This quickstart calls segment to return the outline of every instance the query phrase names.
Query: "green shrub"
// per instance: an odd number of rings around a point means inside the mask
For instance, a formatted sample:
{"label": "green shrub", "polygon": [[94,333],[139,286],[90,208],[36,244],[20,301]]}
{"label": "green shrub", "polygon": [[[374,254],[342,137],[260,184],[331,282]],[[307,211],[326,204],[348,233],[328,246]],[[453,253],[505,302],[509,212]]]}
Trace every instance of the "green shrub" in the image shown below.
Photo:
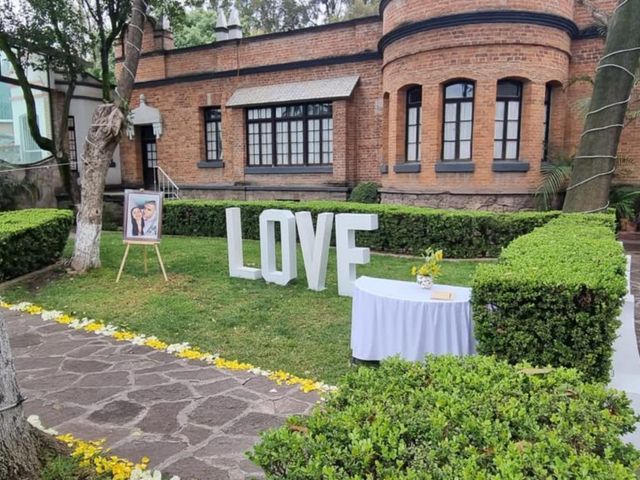
{"label": "green shrub", "polygon": [[619,322],[618,318],[626,288],[625,271],[626,263],[622,247],[616,240],[614,232],[615,217],[611,215],[566,215],[552,221],[545,226],[515,240],[503,252],[497,264],[479,266],[474,277],[472,302],[476,336],[480,353],[495,355],[512,363],[526,361],[539,365],[574,367],[582,371],[589,379],[605,381],[609,378],[614,341]]}
{"label": "green shrub", "polygon": [[246,239],[259,239],[259,215],[263,210],[271,208],[288,209],[294,211],[310,211],[314,217],[323,212],[346,213],[376,213],[379,218],[379,229],[373,232],[361,232],[357,234],[359,242],[376,250],[402,254],[418,254],[427,246],[443,249],[447,257],[460,258],[496,257],[511,241],[558,216],[560,212],[497,213],[455,210],[442,210],[396,205],[370,205],[331,201],[293,202],[263,201],[259,202],[188,200],[168,201],[165,205],[163,229],[166,234],[226,237],[225,208],[240,207],[242,211],[243,234]]}
{"label": "green shrub", "polygon": [[362,368],[346,376],[338,391],[308,417],[293,417],[281,428],[264,433],[261,441],[248,456],[264,469],[268,478],[296,480],[309,479],[544,479],[635,479],[634,471],[640,464],[640,453],[631,446],[623,444],[619,435],[632,431],[636,420],[626,395],[597,384],[584,384],[577,371],[566,369],[537,372],[526,365],[514,367],[489,357],[475,356],[463,358],[445,356],[427,358],[425,362],[413,363],[394,359],[383,363],[378,369]]}
{"label": "green shrub", "polygon": [[373,182],[362,182],[357,185],[352,191],[348,200],[352,202],[370,204],[376,204],[380,202],[380,198],[378,190],[378,185]]}
{"label": "green shrub", "polygon": [[25,274],[56,262],[60,257],[69,235],[69,231],[72,224],[72,213],[66,210],[46,209],[28,209],[0,213],[0,282]]}

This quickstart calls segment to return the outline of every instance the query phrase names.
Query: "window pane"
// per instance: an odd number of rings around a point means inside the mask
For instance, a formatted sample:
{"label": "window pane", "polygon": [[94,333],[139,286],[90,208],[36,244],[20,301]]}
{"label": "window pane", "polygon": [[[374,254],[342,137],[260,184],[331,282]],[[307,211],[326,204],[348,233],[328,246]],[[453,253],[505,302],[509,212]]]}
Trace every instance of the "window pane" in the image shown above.
{"label": "window pane", "polygon": [[455,103],[449,103],[445,105],[445,121],[450,122],[456,121],[457,109],[457,104]]}
{"label": "window pane", "polygon": [[418,116],[417,117],[418,110],[415,108],[410,108],[408,114],[408,125],[416,125]]}
{"label": "window pane", "polygon": [[508,159],[517,159],[517,152],[518,142],[516,141],[508,141],[506,145],[506,154],[505,158]]}
{"label": "window pane", "polygon": [[472,120],[472,103],[467,101],[466,102],[462,102],[460,105],[460,120],[464,121],[468,121]]}
{"label": "window pane", "polygon": [[507,81],[503,81],[498,83],[497,95],[500,97],[506,97],[519,98],[521,93],[521,85],[519,82]]}
{"label": "window pane", "polygon": [[515,101],[511,101],[508,105],[508,119],[511,120],[518,120],[519,118],[520,102]]}
{"label": "window pane", "polygon": [[460,154],[459,158],[462,160],[469,160],[471,157],[471,142],[469,141],[462,141],[464,142],[460,142]]}
{"label": "window pane", "polygon": [[465,83],[459,83],[447,86],[445,90],[445,98],[449,99],[458,98],[471,98],[473,95],[473,84]]}
{"label": "window pane", "polygon": [[507,138],[509,139],[513,139],[517,140],[518,138],[518,132],[519,122],[517,121],[511,121],[507,122]]}
{"label": "window pane", "polygon": [[454,160],[455,158],[455,142],[445,142],[444,145],[443,158],[446,160]]}
{"label": "window pane", "polygon": [[461,122],[460,127],[460,140],[470,140],[472,135],[472,122]]}
{"label": "window pane", "polygon": [[501,140],[503,137],[504,122],[499,121],[495,121],[495,126],[494,139],[499,140]]}
{"label": "window pane", "polygon": [[[7,83],[0,83],[0,160],[12,164],[19,165],[39,162],[51,154],[41,150],[31,136],[26,113],[26,105],[23,99],[21,88]],[[36,119],[42,135],[51,138],[51,122],[49,94],[44,91],[32,89],[36,110]],[[31,80],[31,69],[27,69],[27,75]],[[84,139],[80,138],[81,144]]]}
{"label": "window pane", "polygon": [[416,151],[417,149],[415,144],[410,144],[408,147],[407,158],[407,162],[413,162],[417,161],[417,156]]}
{"label": "window pane", "polygon": [[496,105],[496,115],[495,119],[498,120],[502,120],[504,119],[505,107],[505,103],[506,102],[498,101]]}
{"label": "window pane", "polygon": [[444,134],[444,140],[447,141],[455,141],[456,139],[456,124],[454,123],[445,123]]}
{"label": "window pane", "polygon": [[498,141],[494,142],[494,158],[497,159],[501,159],[502,157],[503,142],[501,141]]}
{"label": "window pane", "polygon": [[416,88],[409,90],[407,93],[407,103],[411,105],[419,105],[421,104],[422,96],[422,89],[420,88]]}
{"label": "window pane", "polygon": [[409,127],[408,132],[408,142],[409,144],[416,143],[417,139],[417,128],[415,127]]}

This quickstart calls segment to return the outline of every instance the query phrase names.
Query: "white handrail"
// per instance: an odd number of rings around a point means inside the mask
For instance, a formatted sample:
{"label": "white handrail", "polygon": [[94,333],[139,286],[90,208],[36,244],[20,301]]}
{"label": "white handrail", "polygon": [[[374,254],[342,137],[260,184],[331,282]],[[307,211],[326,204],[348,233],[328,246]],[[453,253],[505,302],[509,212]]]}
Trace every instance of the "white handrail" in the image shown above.
{"label": "white handrail", "polygon": [[181,198],[180,189],[177,185],[169,176],[160,166],[156,166],[156,188],[162,192],[165,197],[179,199]]}

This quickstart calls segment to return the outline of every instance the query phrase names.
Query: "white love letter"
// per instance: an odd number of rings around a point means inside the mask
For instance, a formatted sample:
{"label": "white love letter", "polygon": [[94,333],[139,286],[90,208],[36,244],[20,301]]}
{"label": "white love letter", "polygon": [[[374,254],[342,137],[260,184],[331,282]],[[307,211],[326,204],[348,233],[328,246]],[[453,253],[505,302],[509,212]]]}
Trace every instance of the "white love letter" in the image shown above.
{"label": "white love letter", "polygon": [[243,244],[241,224],[241,212],[240,208],[235,207],[225,209],[226,217],[227,240],[228,252],[229,271],[231,277],[253,280],[261,279],[261,274],[260,269],[247,267],[244,266],[243,257]]}
{"label": "white love letter", "polygon": [[[293,279],[297,277],[295,217],[291,211],[269,209],[262,212],[259,217],[260,227],[260,239],[262,275],[265,281],[285,286]],[[276,270],[276,252],[275,223],[280,223],[281,238],[282,270],[280,271]]]}
{"label": "white love letter", "polygon": [[297,212],[295,215],[307,279],[309,289],[317,291],[321,291],[325,289],[325,285],[329,252],[330,243],[333,224],[333,213],[323,213],[318,215],[316,231],[315,235],[312,219],[310,212]]}
{"label": "white love letter", "polygon": [[359,230],[362,231],[370,231],[378,229],[378,216],[375,214],[337,214],[336,219],[337,272],[338,274],[338,285],[339,295],[344,296],[353,296],[354,283],[356,279],[356,264],[368,264],[370,260],[370,252],[369,248],[356,248],[355,243],[355,232]]}

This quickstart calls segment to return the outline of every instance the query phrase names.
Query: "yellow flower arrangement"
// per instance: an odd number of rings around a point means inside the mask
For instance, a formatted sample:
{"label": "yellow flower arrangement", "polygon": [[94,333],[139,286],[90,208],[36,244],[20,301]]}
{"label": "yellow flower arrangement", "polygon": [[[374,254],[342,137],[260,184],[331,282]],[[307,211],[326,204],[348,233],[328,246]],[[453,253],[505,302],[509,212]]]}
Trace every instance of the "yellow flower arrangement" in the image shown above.
{"label": "yellow flower arrangement", "polygon": [[[257,367],[250,363],[224,359],[215,354],[203,352],[187,343],[171,345],[155,337],[148,337],[110,325],[98,320],[79,319],[59,311],[47,310],[42,307],[26,302],[15,304],[9,303],[0,298],[0,308],[11,309],[41,316],[44,321],[52,321],[74,329],[111,337],[118,341],[125,341],[137,345],[144,345],[158,351],[163,351],[180,358],[191,360],[198,360],[222,369],[251,372],[256,375],[263,375],[279,384],[296,385],[305,393],[315,392],[326,393],[336,391],[337,387],[326,384],[322,382],[296,376],[280,370],[272,371]],[[90,448],[85,446],[84,450]]]}
{"label": "yellow flower arrangement", "polygon": [[442,274],[442,269],[440,264],[444,258],[443,250],[435,250],[431,247],[424,249],[422,254],[423,262],[421,265],[412,267],[411,272],[411,276],[429,276],[435,279]]}
{"label": "yellow flower arrangement", "polygon": [[69,447],[73,449],[71,456],[79,460],[80,466],[92,468],[99,474],[107,474],[111,476],[113,480],[129,480],[134,469],[145,471],[150,460],[144,456],[139,463],[135,464],[131,461],[114,456],[105,456],[102,452],[109,452],[103,448],[105,440],[89,441],[85,441],[74,438],[72,434],[58,435],[56,438],[64,443]]}

